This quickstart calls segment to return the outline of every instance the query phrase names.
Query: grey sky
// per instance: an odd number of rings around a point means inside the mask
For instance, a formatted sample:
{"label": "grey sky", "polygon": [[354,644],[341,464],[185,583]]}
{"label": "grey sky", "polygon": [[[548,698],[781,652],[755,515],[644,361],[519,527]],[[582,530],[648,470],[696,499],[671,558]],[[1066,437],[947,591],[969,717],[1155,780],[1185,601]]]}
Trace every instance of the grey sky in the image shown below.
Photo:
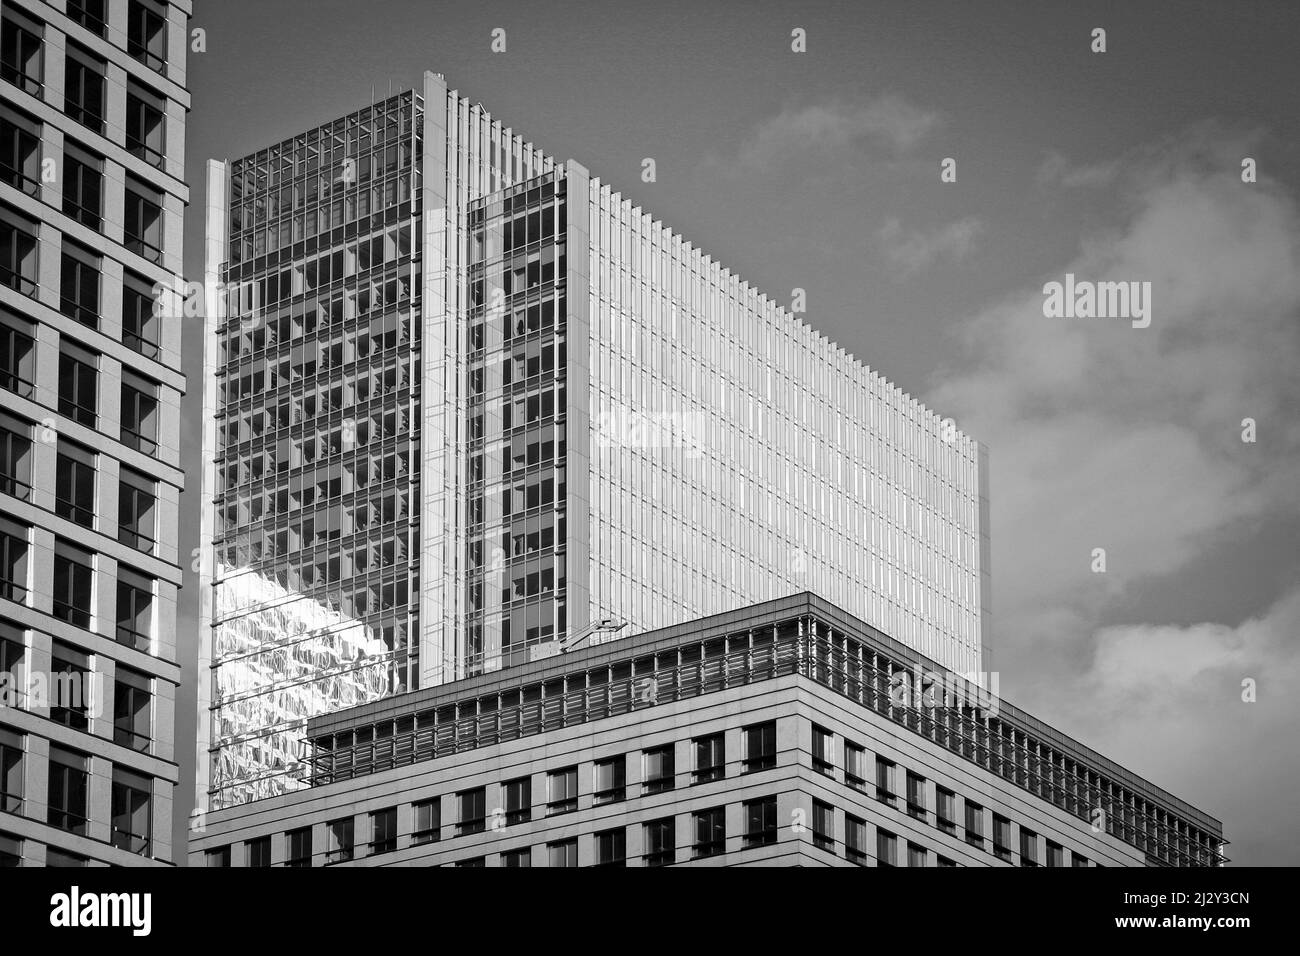
{"label": "grey sky", "polygon": [[[448,3],[425,0],[198,0],[192,26],[207,30],[207,52],[189,57],[193,105],[186,153],[192,198],[186,236],[188,274],[201,275],[203,161],[240,155],[353,109],[432,70],[558,159],[573,158],[780,302],[804,287],[812,324],[991,447],[995,662],[1006,697],[1224,820],[1236,863],[1300,863],[1300,827],[1291,811],[1300,776],[1293,733],[1299,723],[1300,534],[1300,222],[1297,218],[1300,4],[1278,2]],[[1067,273],[1153,282],[1154,324],[1042,318],[1041,287]],[[182,549],[197,546],[197,445],[201,340],[196,326],[186,342],[185,448],[191,484],[185,498]],[[194,627],[197,582],[186,580],[182,626]],[[1241,157],[1259,161],[1259,183],[1240,183]],[[1258,419],[1258,442],[1239,441],[1242,418]],[[1089,52],[1092,28],[1107,29],[1107,53]],[[940,183],[942,158],[957,159],[957,183]],[[807,30],[808,53],[789,52],[794,27]],[[642,158],[655,157],[659,181],[640,182]],[[507,53],[490,53],[490,32],[507,30]],[[1092,549],[1107,549],[1107,573],[1091,572]],[[1241,702],[1242,679],[1257,681],[1257,703]]]}

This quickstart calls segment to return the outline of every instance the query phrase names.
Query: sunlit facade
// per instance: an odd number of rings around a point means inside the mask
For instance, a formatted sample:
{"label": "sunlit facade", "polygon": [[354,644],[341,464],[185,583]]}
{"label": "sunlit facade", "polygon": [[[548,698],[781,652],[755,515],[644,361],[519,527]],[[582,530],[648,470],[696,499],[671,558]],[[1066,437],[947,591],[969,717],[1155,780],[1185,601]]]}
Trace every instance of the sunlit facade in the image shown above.
{"label": "sunlit facade", "polygon": [[184,178],[190,0],[4,0],[0,5],[0,541],[0,867],[169,865],[173,859],[172,809],[179,772],[175,743],[175,703],[181,678],[176,605],[189,555],[179,553],[178,528],[184,473],[181,466],[182,324],[172,294],[183,270],[183,216],[190,194]]}
{"label": "sunlit facade", "polygon": [[981,671],[988,628],[987,496],[980,446],[571,162],[558,164],[427,73],[423,86],[239,160],[209,165],[207,204],[208,327],[205,380],[205,543],[201,708],[200,805],[218,809],[300,787],[302,734],[308,717],[548,656],[558,640],[605,621],[629,635],[811,589],[961,674]]}

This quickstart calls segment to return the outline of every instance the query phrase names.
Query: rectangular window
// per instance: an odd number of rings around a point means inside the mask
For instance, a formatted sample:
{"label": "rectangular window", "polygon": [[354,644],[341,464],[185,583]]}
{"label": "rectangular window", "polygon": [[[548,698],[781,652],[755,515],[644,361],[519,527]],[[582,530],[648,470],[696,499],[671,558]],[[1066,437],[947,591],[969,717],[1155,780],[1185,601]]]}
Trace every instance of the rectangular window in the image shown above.
{"label": "rectangular window", "polygon": [[834,852],[835,848],[834,829],[834,808],[830,804],[817,800],[813,800],[812,807],[812,829],[814,845],[821,849]]}
{"label": "rectangular window", "polygon": [[92,359],[88,361],[84,353],[65,345],[60,353],[59,376],[59,413],[93,429],[96,425],[97,415],[97,371]]}
{"label": "rectangular window", "polygon": [[47,823],[56,828],[85,836],[87,830],[88,770],[88,757],[51,745],[48,766]]}
{"label": "rectangular window", "polygon": [[1020,860],[1021,866],[1034,867],[1038,866],[1037,842],[1037,834],[1021,826],[1020,831]]}
{"label": "rectangular window", "polygon": [[742,733],[743,751],[742,774],[771,768],[776,765],[776,721],[768,721],[763,723],[745,727]]}
{"label": "rectangular window", "polygon": [[693,783],[702,783],[722,779],[725,775],[724,737],[721,732],[692,740],[695,759],[695,768],[693,772]]}
{"label": "rectangular window", "polygon": [[876,762],[876,799],[892,806],[897,806],[898,799],[897,790],[897,764],[877,755]]}
{"label": "rectangular window", "polygon": [[27,573],[28,551],[27,537],[30,529],[0,518],[0,597],[20,603],[25,602],[27,597]]}
{"label": "rectangular window", "polygon": [[152,784],[150,779],[113,766],[112,825],[108,841],[116,847],[139,856],[148,856],[152,832]]}
{"label": "rectangular window", "polygon": [[614,829],[597,832],[595,836],[596,860],[595,865],[607,867],[626,867],[626,844],[625,829],[621,827]]}
{"label": "rectangular window", "polygon": [[626,758],[622,754],[614,758],[598,761],[594,765],[594,802],[598,805],[622,801],[626,795],[625,775],[626,769]]}
{"label": "rectangular window", "polygon": [[53,600],[53,611],[56,618],[89,630],[92,617],[92,605],[93,555],[62,539],[56,539],[54,561]]}
{"label": "rectangular window", "polygon": [[371,831],[371,840],[369,848],[369,855],[376,855],[395,851],[397,847],[397,809],[393,807],[370,813]]}
{"label": "rectangular window", "polygon": [[312,830],[309,826],[289,831],[286,835],[288,855],[285,865],[288,867],[303,868],[312,867]]}
{"label": "rectangular window", "polygon": [[965,838],[967,843],[983,848],[984,843],[984,813],[982,807],[966,799],[965,804]]}
{"label": "rectangular window", "polygon": [[81,324],[94,329],[99,327],[101,263],[98,255],[64,237],[61,260],[60,312]]}
{"label": "rectangular window", "polygon": [[5,813],[21,814],[23,799],[23,737],[4,727],[0,727],[0,812]]}
{"label": "rectangular window", "polygon": [[151,652],[153,624],[152,620],[153,590],[152,580],[131,570],[124,565],[118,564],[116,639],[118,643],[147,653]]}
{"label": "rectangular window", "polygon": [[58,440],[56,462],[56,514],[86,528],[92,528],[94,524],[96,497],[96,486],[95,453],[90,449],[60,436]]}
{"label": "rectangular window", "polygon": [[106,0],[67,0],[67,16],[75,23],[80,25],[99,38],[105,38],[107,28],[105,12]]}
{"label": "rectangular window", "polygon": [[956,796],[954,792],[942,787],[936,787],[937,799],[937,820],[938,826],[942,831],[952,834],[956,832]]}
{"label": "rectangular window", "polygon": [[206,867],[226,868],[231,868],[231,847],[228,845],[214,849],[210,849],[205,852],[205,863]]}
{"label": "rectangular window", "polygon": [[547,847],[548,859],[548,867],[578,867],[578,842],[576,838],[549,843]]}
{"label": "rectangular window", "polygon": [[103,160],[65,139],[63,168],[62,201],[63,212],[71,218],[97,232],[101,229],[102,221],[103,174]]}
{"label": "rectangular window", "polygon": [[71,118],[94,132],[102,134],[104,130],[105,100],[105,62],[76,44],[69,43],[66,49],[65,72],[65,113]]}
{"label": "rectangular window", "polygon": [[531,862],[532,854],[531,847],[523,847],[508,851],[503,851],[500,856],[500,866],[510,868],[531,868]]}
{"label": "rectangular window", "polygon": [[867,824],[865,820],[851,815],[845,815],[845,855],[848,860],[860,866],[866,866],[869,858],[867,848]]}
{"label": "rectangular window", "polygon": [[151,262],[157,263],[161,261],[163,237],[162,212],[162,197],[160,192],[128,176],[125,195],[126,199],[124,229],[125,245],[128,250]]}
{"label": "rectangular window", "polygon": [[774,796],[745,801],[743,805],[743,812],[745,827],[743,843],[745,848],[759,847],[775,843],[777,839],[777,800]]}
{"label": "rectangular window", "polygon": [[23,841],[19,838],[6,833],[0,832],[0,868],[17,868],[22,866],[22,855]]}
{"label": "rectangular window", "polygon": [[503,786],[505,801],[505,820],[507,825],[513,825],[530,821],[532,799],[531,792],[531,777],[526,776],[506,782]]}
{"label": "rectangular window", "polygon": [[38,196],[41,188],[41,123],[5,105],[0,107],[0,181],[30,196]]}
{"label": "rectangular window", "polygon": [[140,752],[148,752],[151,742],[151,678],[147,675],[118,663],[114,676],[114,739],[115,743]]}
{"label": "rectangular window", "polygon": [[885,830],[877,828],[876,853],[878,866],[897,867],[897,836]]}
{"label": "rectangular window", "polygon": [[1089,866],[1089,862],[1087,858],[1073,851],[1071,855],[1072,860],[1071,865],[1073,867],[1085,867]]}
{"label": "rectangular window", "polygon": [[124,376],[121,393],[121,413],[120,439],[126,446],[148,455],[154,455],[158,448],[158,404],[156,387]]}
{"label": "rectangular window", "polygon": [[725,807],[717,807],[695,812],[693,816],[694,837],[693,858],[700,858],[719,855],[725,852],[726,834]]}
{"label": "rectangular window", "polygon": [[940,868],[951,867],[957,867],[958,864],[953,860],[944,856],[936,854],[936,866]]}
{"label": "rectangular window", "polygon": [[578,808],[577,777],[577,766],[551,772],[548,776],[548,798],[547,811],[548,815],[552,815],[574,811]]}
{"label": "rectangular window", "polygon": [[914,843],[908,842],[908,868],[925,868],[927,860],[927,852],[924,848]]}
{"label": "rectangular window", "polygon": [[484,787],[479,787],[457,793],[458,817],[457,830],[458,836],[483,832],[486,826],[486,791]]}
{"label": "rectangular window", "polygon": [[643,824],[644,862],[646,866],[661,866],[672,865],[675,861],[675,820],[671,817]]}
{"label": "rectangular window", "polygon": [[160,323],[155,311],[155,300],[152,287],[145,279],[132,272],[126,271],[123,278],[123,289],[122,342],[130,349],[148,358],[157,360],[160,356]]}
{"label": "rectangular window", "polygon": [[674,761],[674,748],[672,744],[643,751],[643,782],[645,793],[651,794],[674,789],[675,782]]}
{"label": "rectangular window", "polygon": [[38,232],[35,224],[17,211],[5,205],[0,210],[4,217],[0,224],[0,284],[29,297],[35,296],[38,286]]}
{"label": "rectangular window", "polygon": [[29,94],[39,97],[42,89],[42,28],[37,22],[19,14],[9,5],[5,5],[3,22],[0,26],[0,76]]}
{"label": "rectangular window", "polygon": [[272,866],[272,838],[268,835],[245,842],[245,857],[248,867],[255,868],[267,868]]}
{"label": "rectangular window", "polygon": [[478,856],[457,861],[454,864],[455,867],[471,868],[486,868],[486,858],[483,856]]}
{"label": "rectangular window", "polygon": [[826,775],[833,776],[835,766],[833,740],[833,734],[827,729],[814,725],[812,729],[812,764],[815,771]]}
{"label": "rectangular window", "polygon": [[51,659],[51,685],[48,690],[50,707],[49,719],[77,730],[86,731],[89,727],[89,713],[92,693],[89,658],[87,654],[72,646],[56,640],[52,642]]}
{"label": "rectangular window", "polygon": [[125,466],[119,466],[118,523],[118,541],[130,547],[151,554],[155,545],[156,486],[154,480]]}
{"label": "rectangular window", "polygon": [[867,762],[865,749],[845,740],[844,748],[845,762],[845,781],[848,786],[858,790],[865,791],[867,787]]}
{"label": "rectangular window", "polygon": [[34,396],[35,352],[34,327],[24,319],[6,310],[0,313],[0,387],[23,397]]}
{"label": "rectangular window", "polygon": [[1012,855],[1011,844],[1011,820],[995,813],[993,817],[993,852],[998,859],[1010,860]]}
{"label": "rectangular window", "polygon": [[439,798],[433,798],[418,802],[413,805],[414,821],[414,831],[412,837],[413,846],[439,841],[440,836],[441,815],[440,810],[441,802]]}
{"label": "rectangular window", "polygon": [[350,861],[354,858],[354,817],[348,817],[333,821],[327,824],[327,836],[328,840],[326,856],[326,865]]}
{"label": "rectangular window", "polygon": [[1065,867],[1065,852],[1063,846],[1050,840],[1046,840],[1046,865],[1049,867]]}
{"label": "rectangular window", "polygon": [[156,71],[162,71],[165,65],[166,55],[166,23],[163,13],[147,0],[130,0],[128,11],[127,51],[129,55]]}
{"label": "rectangular window", "polygon": [[164,160],[164,101],[162,97],[128,80],[126,130],[126,144],[128,152],[153,166],[161,168]]}
{"label": "rectangular window", "polygon": [[30,500],[32,487],[32,441],[27,437],[30,428],[18,420],[0,417],[0,493],[25,501]]}
{"label": "rectangular window", "polygon": [[906,777],[906,794],[908,815],[924,820],[927,814],[925,791],[925,778],[908,770]]}

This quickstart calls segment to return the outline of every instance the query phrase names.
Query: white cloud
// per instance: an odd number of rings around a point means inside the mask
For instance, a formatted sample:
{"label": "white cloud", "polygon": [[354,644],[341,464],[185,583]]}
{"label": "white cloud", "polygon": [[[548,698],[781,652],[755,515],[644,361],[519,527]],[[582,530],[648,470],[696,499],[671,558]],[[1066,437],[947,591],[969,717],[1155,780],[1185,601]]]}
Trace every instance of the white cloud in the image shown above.
{"label": "white cloud", "polygon": [[1093,188],[1107,186],[1114,182],[1120,171],[1120,163],[1116,160],[1093,164],[1075,164],[1070,162],[1066,156],[1058,151],[1050,151],[1037,172],[1036,179],[1040,185],[1057,185],[1069,188]]}
{"label": "white cloud", "polygon": [[915,274],[941,258],[957,261],[966,257],[984,226],[978,219],[968,217],[928,232],[913,231],[905,233],[898,218],[889,218],[877,233],[877,238],[889,263],[907,275]]}
{"label": "white cloud", "polygon": [[780,166],[799,156],[825,154],[844,147],[870,144],[901,152],[909,150],[938,123],[938,114],[918,108],[895,94],[884,94],[862,105],[835,103],[788,108],[761,123],[743,142],[738,152],[728,165],[738,169],[765,170]]}
{"label": "white cloud", "polygon": [[[1071,730],[1107,756],[1136,768],[1177,795],[1225,821],[1229,857],[1239,862],[1293,864],[1296,831],[1293,796],[1300,784],[1300,763],[1295,756],[1294,731],[1300,724],[1300,653],[1295,639],[1300,632],[1300,591],[1298,587],[1262,614],[1233,628],[1207,622],[1186,627],[1139,625],[1102,628],[1096,635],[1096,657],[1065,704],[1071,712]],[[1253,701],[1244,700],[1243,681],[1253,681]]]}
{"label": "white cloud", "polygon": [[[1215,764],[1248,773],[1241,723],[1224,723],[1236,732],[1216,732],[1214,721],[1249,720],[1236,707],[1240,671],[1269,673],[1279,696],[1297,697],[1295,598],[1242,627],[1161,628],[1159,622],[1105,630],[1100,623],[1122,605],[1140,622],[1142,585],[1208,561],[1224,538],[1247,522],[1300,514],[1300,375],[1300,224],[1292,198],[1272,183],[1241,184],[1238,172],[1244,142],[1199,130],[1128,161],[1116,185],[1121,213],[1107,232],[1080,238],[1079,253],[1041,281],[1064,277],[1152,282],[1153,322],[1149,329],[1133,329],[1127,320],[1045,319],[1041,284],[1011,295],[962,323],[971,363],[947,376],[926,398],[990,448],[995,618],[991,644],[1007,697],[1086,740],[1177,794],[1214,796],[1205,810],[1223,815],[1234,840],[1263,848],[1261,793],[1252,786],[1211,786]],[[1265,726],[1281,765],[1263,772],[1293,778],[1298,760],[1279,728],[1296,717],[1291,704]],[[1240,442],[1241,419],[1255,417],[1261,432],[1257,445]],[[1106,548],[1107,573],[1091,573],[1092,549]],[[1300,823],[1287,819],[1287,833],[1300,843]]]}

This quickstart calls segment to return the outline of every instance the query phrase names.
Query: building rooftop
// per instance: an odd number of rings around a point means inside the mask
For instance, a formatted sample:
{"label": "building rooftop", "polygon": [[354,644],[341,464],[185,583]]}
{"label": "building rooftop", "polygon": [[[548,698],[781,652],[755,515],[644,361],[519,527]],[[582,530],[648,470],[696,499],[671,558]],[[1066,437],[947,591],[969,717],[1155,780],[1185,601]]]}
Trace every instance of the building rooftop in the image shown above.
{"label": "building rooftop", "polygon": [[[591,646],[486,674],[385,699],[312,719],[307,726],[309,785],[323,784],[629,711],[756,681],[796,675],[818,682],[947,749],[1084,818],[1099,805],[1111,816],[1144,818],[1176,835],[1190,826],[1215,843],[1223,841],[1220,821],[916,652],[809,591],[689,622]],[[911,681],[933,682],[951,692],[944,706],[898,704],[898,688]]]}

